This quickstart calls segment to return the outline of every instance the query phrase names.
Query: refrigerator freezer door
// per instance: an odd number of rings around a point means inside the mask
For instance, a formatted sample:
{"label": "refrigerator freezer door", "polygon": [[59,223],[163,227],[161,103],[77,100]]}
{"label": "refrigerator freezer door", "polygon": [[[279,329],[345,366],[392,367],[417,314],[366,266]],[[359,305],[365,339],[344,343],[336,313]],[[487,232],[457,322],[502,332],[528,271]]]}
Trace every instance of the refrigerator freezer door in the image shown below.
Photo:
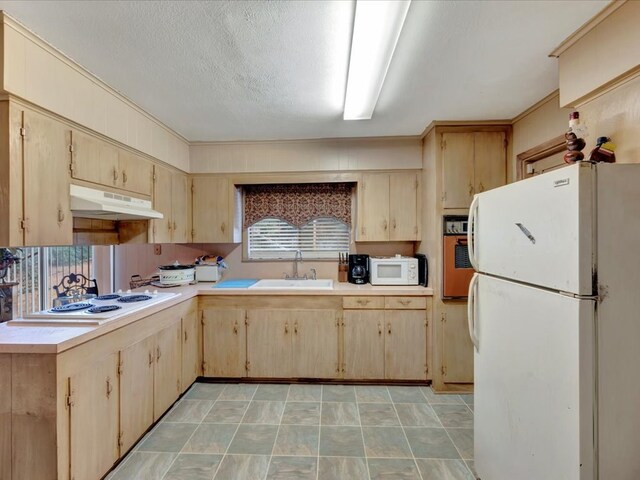
{"label": "refrigerator freezer door", "polygon": [[595,167],[589,164],[577,164],[477,195],[475,216],[473,244],[469,251],[475,256],[478,271],[556,290],[585,295],[593,295],[594,248],[593,217]]}
{"label": "refrigerator freezer door", "polygon": [[594,302],[565,296],[540,289],[479,274],[476,289],[473,327],[477,342],[475,354],[475,426],[475,467],[481,480],[594,480],[593,416],[594,380]]}

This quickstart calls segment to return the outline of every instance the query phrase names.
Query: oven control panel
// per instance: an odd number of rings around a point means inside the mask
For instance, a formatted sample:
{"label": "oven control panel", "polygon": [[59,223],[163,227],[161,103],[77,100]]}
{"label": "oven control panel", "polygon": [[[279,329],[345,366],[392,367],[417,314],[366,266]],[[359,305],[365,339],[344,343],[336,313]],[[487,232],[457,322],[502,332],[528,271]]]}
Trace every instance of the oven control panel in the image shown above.
{"label": "oven control panel", "polygon": [[468,217],[464,216],[445,216],[444,219],[444,230],[443,228],[444,235],[464,235],[467,233],[468,223]]}

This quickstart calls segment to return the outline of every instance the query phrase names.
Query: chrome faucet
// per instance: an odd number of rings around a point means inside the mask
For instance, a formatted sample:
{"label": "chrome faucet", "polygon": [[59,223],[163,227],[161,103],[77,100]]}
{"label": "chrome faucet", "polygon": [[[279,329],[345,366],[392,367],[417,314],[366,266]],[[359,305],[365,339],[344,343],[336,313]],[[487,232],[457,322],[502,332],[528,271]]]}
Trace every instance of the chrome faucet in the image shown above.
{"label": "chrome faucet", "polygon": [[299,262],[302,262],[302,253],[300,250],[296,250],[293,265],[293,279],[299,279],[298,272],[298,266]]}

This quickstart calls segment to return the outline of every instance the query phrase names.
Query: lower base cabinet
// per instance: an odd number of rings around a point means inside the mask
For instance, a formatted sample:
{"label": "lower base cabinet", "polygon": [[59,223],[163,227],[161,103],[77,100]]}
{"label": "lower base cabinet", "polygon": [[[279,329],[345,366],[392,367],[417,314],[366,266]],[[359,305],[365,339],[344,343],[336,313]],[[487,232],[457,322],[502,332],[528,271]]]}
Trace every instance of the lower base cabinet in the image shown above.
{"label": "lower base cabinet", "polygon": [[455,384],[468,384],[473,383],[473,375],[474,349],[469,335],[466,303],[449,303],[442,310],[441,315],[438,347],[439,351],[440,377],[442,385],[438,385],[439,390],[445,390],[455,386]]}
{"label": "lower base cabinet", "polygon": [[384,309],[380,309],[376,303],[352,298],[345,302],[345,309],[343,314],[344,346],[343,366],[344,378],[353,379],[426,380],[428,373],[427,339],[428,325],[428,304],[425,298],[385,297]]}
{"label": "lower base cabinet", "polygon": [[70,424],[70,474],[72,480],[94,480],[103,476],[119,458],[118,434],[119,418],[118,353],[113,353],[89,365],[81,371],[69,378],[69,395],[68,399]]}
{"label": "lower base cabinet", "polygon": [[120,351],[120,447],[122,452],[128,451],[146,431],[149,425],[153,423],[154,415],[154,369],[156,337],[153,335],[131,345]]}
{"label": "lower base cabinet", "polygon": [[180,310],[180,316],[182,327],[182,361],[181,392],[184,393],[191,386],[202,373],[202,338],[200,326],[197,315],[197,300],[195,299],[178,306]]}
{"label": "lower base cabinet", "polygon": [[225,308],[202,309],[203,349],[203,373],[205,377],[237,378],[246,376],[246,352],[247,348],[246,337],[246,313],[245,309]]}
{"label": "lower base cabinet", "polygon": [[154,376],[154,392],[153,396],[154,402],[153,416],[155,421],[161,417],[180,395],[181,391],[181,323],[179,317],[172,325],[161,330],[156,336],[156,342]]}

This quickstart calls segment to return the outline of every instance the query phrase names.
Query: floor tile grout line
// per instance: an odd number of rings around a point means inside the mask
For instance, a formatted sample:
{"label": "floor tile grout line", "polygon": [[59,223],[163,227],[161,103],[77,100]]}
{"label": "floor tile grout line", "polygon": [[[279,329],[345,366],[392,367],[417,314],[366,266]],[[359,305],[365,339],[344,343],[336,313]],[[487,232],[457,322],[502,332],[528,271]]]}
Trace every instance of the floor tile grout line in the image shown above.
{"label": "floor tile grout line", "polygon": [[[282,419],[284,415],[284,412],[286,409],[287,400],[291,385],[289,383],[287,390],[287,394],[285,397],[283,408],[281,413],[280,418],[276,432],[276,435],[274,439],[271,453],[265,474],[265,480],[268,476],[268,473],[270,468],[271,462],[273,458],[280,429],[282,423]],[[257,388],[256,391],[257,393]]]}
{"label": "floor tile grout line", "polygon": [[[161,478],[161,480],[165,478],[167,474],[180,455],[184,448],[191,439],[202,422],[202,419],[192,433],[181,448],[180,451],[176,452],[175,451],[176,455],[171,462],[165,471]],[[181,403],[185,400],[184,396],[180,400],[176,402],[172,408],[170,413],[178,408]],[[216,402],[214,401],[209,409],[202,418],[203,419],[213,407]],[[165,422],[161,421],[157,424],[159,425]],[[195,423],[194,421],[190,423]]]}
{"label": "floor tile grout line", "polygon": [[[392,404],[397,417],[404,436],[412,456],[413,461],[418,473],[420,479],[423,480],[422,473],[417,463],[416,458],[411,445],[406,434],[405,427],[400,419],[395,402],[392,403]],[[428,401],[421,390],[418,391],[423,395],[428,404]]]}
{"label": "floor tile grout line", "polygon": [[[228,455],[228,452],[231,445],[245,416],[249,409],[249,407],[257,391],[258,387],[256,387],[247,405],[242,417],[239,422],[233,435],[220,461],[212,478],[214,480],[218,473],[225,459]],[[222,395],[229,385],[235,385],[233,384],[225,384],[225,388],[223,390],[220,394],[220,396]],[[247,385],[241,383],[238,385]]]}
{"label": "floor tile grout line", "polygon": [[465,460],[464,460],[459,448],[457,446],[450,435],[447,429],[442,422],[439,416],[435,410],[433,410],[436,417],[438,421],[442,426],[447,436],[451,442],[458,453],[459,456],[467,468],[467,470],[471,471],[470,470]]}

